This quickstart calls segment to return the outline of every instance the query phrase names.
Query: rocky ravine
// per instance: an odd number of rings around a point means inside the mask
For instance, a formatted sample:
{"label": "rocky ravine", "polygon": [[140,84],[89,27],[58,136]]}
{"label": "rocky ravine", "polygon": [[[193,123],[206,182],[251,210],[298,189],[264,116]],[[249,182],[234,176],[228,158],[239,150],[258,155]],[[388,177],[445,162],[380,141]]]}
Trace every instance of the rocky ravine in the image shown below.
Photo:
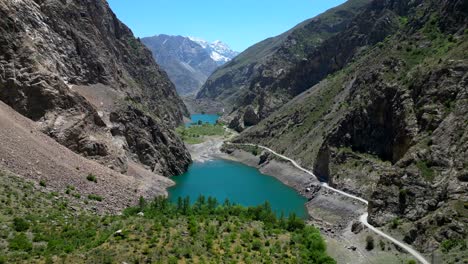
{"label": "rocky ravine", "polygon": [[[237,142],[256,143],[268,146],[296,160],[303,166],[314,170],[315,174],[340,189],[366,198],[369,202],[369,223],[389,229],[392,234],[424,252],[440,249],[442,244],[457,241],[463,241],[467,235],[468,210],[466,206],[468,189],[466,175],[468,168],[468,135],[466,129],[468,113],[468,96],[467,20],[466,3],[458,1],[375,1],[382,9],[382,14],[391,12],[399,24],[397,30],[381,43],[362,51],[344,68],[295,98],[256,126],[242,133]],[[460,261],[460,255],[446,255],[444,261]]]}
{"label": "rocky ravine", "polygon": [[20,113],[40,124],[42,131],[70,149],[119,172],[127,172],[129,162],[142,163],[146,168],[163,175],[173,175],[183,172],[190,162],[190,157],[182,142],[173,131],[174,127],[182,123],[183,118],[188,112],[167,76],[154,61],[151,54],[126,26],[119,21],[104,0],[61,1],[57,0],[0,0],[0,99]]}

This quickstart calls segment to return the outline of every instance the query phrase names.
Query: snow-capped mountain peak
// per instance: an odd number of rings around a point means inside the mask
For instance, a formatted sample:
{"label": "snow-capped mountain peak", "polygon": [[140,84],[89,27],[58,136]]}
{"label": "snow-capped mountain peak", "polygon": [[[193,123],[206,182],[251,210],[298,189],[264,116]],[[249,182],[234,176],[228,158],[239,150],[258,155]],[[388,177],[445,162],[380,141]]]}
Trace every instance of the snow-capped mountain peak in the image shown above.
{"label": "snow-capped mountain peak", "polygon": [[209,53],[211,58],[219,64],[223,64],[231,60],[236,56],[238,55],[238,52],[234,51],[226,44],[219,40],[213,41],[215,42],[210,43],[207,41],[200,38],[194,37],[189,37],[189,39],[197,43],[205,49]]}
{"label": "snow-capped mountain peak", "polygon": [[197,43],[205,49],[209,47],[210,45],[210,43],[200,38],[194,37],[187,37],[191,40]]}

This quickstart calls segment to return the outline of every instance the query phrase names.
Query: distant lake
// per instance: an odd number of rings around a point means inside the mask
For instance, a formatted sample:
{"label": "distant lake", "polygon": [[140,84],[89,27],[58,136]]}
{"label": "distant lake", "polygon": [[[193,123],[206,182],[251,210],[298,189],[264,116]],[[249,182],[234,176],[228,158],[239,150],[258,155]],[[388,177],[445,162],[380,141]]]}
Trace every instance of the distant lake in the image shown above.
{"label": "distant lake", "polygon": [[197,162],[191,165],[187,172],[179,176],[171,177],[177,184],[169,189],[169,199],[174,202],[177,202],[178,197],[183,197],[190,196],[192,204],[201,195],[215,197],[219,203],[223,203],[227,197],[231,202],[245,206],[254,206],[263,204],[266,200],[270,202],[272,208],[279,217],[282,211],[286,217],[293,212],[300,217],[307,217],[305,205],[307,199],[298,194],[295,190],[284,184],[275,178],[261,173],[255,168],[247,166],[241,163],[224,160],[213,160],[202,163]]}
{"label": "distant lake", "polygon": [[191,122],[185,123],[186,127],[190,126],[193,123],[198,123],[198,121],[202,121],[204,123],[216,124],[216,122],[219,118],[219,115],[215,114],[195,114],[191,115]]}

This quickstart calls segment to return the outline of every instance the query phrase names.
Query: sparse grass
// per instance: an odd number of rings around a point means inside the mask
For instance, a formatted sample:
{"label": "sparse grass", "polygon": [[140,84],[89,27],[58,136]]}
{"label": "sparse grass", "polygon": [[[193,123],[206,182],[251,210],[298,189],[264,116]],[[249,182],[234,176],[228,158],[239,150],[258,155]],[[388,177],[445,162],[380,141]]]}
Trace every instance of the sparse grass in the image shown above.
{"label": "sparse grass", "polygon": [[94,194],[89,194],[88,197],[89,200],[92,200],[101,202],[103,199],[101,196]]}
{"label": "sparse grass", "polygon": [[423,161],[418,161],[416,164],[416,165],[421,172],[422,175],[425,179],[429,181],[433,181],[435,176],[435,173],[433,169],[428,166],[427,162]]}
{"label": "sparse grass", "polygon": [[10,250],[15,251],[19,251],[28,252],[32,251],[33,247],[32,243],[26,235],[27,234],[21,233],[17,233],[13,238],[8,241],[8,246]]}
{"label": "sparse grass", "polygon": [[92,182],[97,183],[97,179],[95,175],[90,173],[86,178],[87,180]]}

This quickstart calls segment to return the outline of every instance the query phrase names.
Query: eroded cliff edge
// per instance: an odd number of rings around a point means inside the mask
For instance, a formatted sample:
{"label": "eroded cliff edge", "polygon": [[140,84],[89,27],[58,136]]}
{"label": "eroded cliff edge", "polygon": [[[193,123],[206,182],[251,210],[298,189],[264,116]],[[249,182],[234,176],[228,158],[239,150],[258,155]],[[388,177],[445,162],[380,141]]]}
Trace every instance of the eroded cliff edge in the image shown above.
{"label": "eroded cliff edge", "polygon": [[183,116],[188,114],[186,107],[176,93],[174,86],[153,59],[150,52],[133,35],[130,29],[120,22],[104,0],[78,0],[70,1],[48,0],[1,0],[0,8],[0,99],[23,115],[39,123],[42,131],[73,151],[122,173],[127,172],[129,162],[137,162],[156,173],[168,176],[178,174],[186,170],[190,161],[190,156],[183,143],[172,130],[183,121]]}

